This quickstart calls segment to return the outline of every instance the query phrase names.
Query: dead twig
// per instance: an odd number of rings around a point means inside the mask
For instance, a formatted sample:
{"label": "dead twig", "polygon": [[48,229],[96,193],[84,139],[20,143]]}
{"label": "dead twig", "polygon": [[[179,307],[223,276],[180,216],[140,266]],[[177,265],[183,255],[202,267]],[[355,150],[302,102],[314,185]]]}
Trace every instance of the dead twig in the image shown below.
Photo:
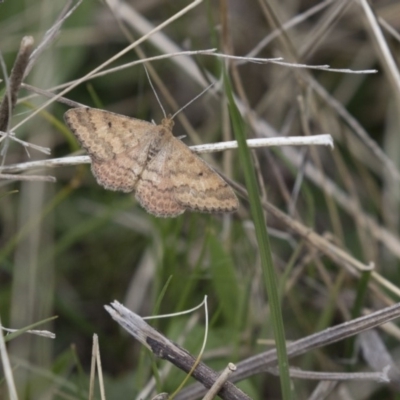
{"label": "dead twig", "polygon": [[[193,366],[196,362],[196,358],[180,347],[175,344],[158,332],[145,322],[142,318],[125,307],[116,300],[110,306],[106,305],[104,307],[114,320],[116,321],[137,340],[146,347],[157,357],[168,361],[187,373],[191,371]],[[211,388],[218,379],[220,375],[200,361],[190,375],[197,380],[208,389]],[[226,382],[221,388],[218,394],[222,399],[233,400],[251,400],[248,396],[230,382]]]}
{"label": "dead twig", "polygon": [[[374,312],[368,315],[331,327],[319,332],[290,343],[287,346],[288,357],[291,358],[305,353],[311,350],[325,346],[372,329],[388,322],[396,318],[400,317],[400,302],[394,305]],[[275,348],[242,361],[236,364],[238,371],[230,377],[232,382],[237,382],[266,371],[270,368],[277,366],[277,354]],[[192,399],[200,397],[206,392],[203,387],[197,383],[184,389],[176,396],[176,400]]]}

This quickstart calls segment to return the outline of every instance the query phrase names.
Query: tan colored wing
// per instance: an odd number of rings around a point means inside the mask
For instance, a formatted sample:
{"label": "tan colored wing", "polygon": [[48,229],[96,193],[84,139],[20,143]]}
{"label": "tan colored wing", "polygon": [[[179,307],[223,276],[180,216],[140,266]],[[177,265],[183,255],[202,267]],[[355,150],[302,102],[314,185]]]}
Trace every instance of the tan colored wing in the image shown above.
{"label": "tan colored wing", "polygon": [[87,151],[90,156],[94,157],[99,161],[104,161],[109,160],[122,153],[147,141],[151,140],[151,133],[156,126],[146,121],[140,120],[98,109],[82,107],[68,110],[64,115],[65,121],[79,141],[83,148]]}
{"label": "tan colored wing", "polygon": [[65,112],[65,121],[92,159],[92,170],[99,184],[108,189],[129,192],[136,189],[136,197],[147,211],[158,216],[176,216],[188,209],[206,212],[230,212],[238,209],[238,201],[233,191],[226,182],[203,161],[193,153],[179,140],[173,137],[170,131],[172,124],[153,125],[147,122],[93,108],[76,108]]}
{"label": "tan colored wing", "polygon": [[90,108],[75,108],[67,111],[64,115],[65,121],[92,159],[92,171],[98,183],[107,189],[128,192],[133,191],[138,178],[146,165],[148,149],[154,137],[154,130],[156,126],[147,122],[112,113],[102,110]]}
{"label": "tan colored wing", "polygon": [[169,171],[171,183],[173,187],[173,195],[175,199],[182,207],[196,211],[216,213],[232,212],[238,210],[238,200],[231,187],[214,171],[209,166],[178,139],[173,138],[171,156],[166,163],[166,169]]}
{"label": "tan colored wing", "polygon": [[185,207],[181,205],[175,200],[172,186],[170,178],[170,171],[165,168],[167,159],[171,156],[170,150],[171,146],[168,142],[147,165],[140,178],[135,189],[135,196],[143,207],[150,213],[159,217],[174,217],[180,215],[185,211]]}
{"label": "tan colored wing", "polygon": [[98,161],[94,158],[92,158],[91,169],[93,174],[100,185],[109,190],[128,192],[132,192],[135,188],[139,177],[142,172],[145,165],[145,161],[141,162],[139,158],[134,158],[128,152],[117,155],[119,156],[106,161]]}

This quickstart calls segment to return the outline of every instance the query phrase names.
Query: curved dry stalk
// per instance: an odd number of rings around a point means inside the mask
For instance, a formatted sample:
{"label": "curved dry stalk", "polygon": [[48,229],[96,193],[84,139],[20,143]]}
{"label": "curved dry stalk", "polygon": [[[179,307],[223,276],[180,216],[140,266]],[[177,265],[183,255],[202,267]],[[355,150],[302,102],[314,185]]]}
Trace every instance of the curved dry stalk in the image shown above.
{"label": "curved dry stalk", "polygon": [[[292,358],[305,353],[311,350],[319,348],[372,329],[392,320],[400,317],[400,302],[392,306],[374,312],[374,313],[340,324],[287,344],[288,357]],[[247,378],[266,371],[277,364],[277,357],[275,348],[251,357],[236,364],[237,368],[237,372],[231,377],[231,382],[238,382]],[[182,400],[190,398],[197,398],[201,396],[206,392],[202,386],[198,383],[186,388],[176,396],[176,400]]]}
{"label": "curved dry stalk", "polygon": [[[131,62],[123,64],[119,66],[104,70],[100,72],[74,80],[63,83],[46,90],[32,87],[31,85],[25,84],[21,85],[28,90],[34,91],[40,94],[42,94],[48,97],[54,98],[56,94],[51,92],[66,88],[78,82],[83,83],[99,77],[105,76],[114,73],[133,67],[133,66],[145,64],[150,62],[162,60],[180,56],[207,55],[216,51],[216,49],[205,49],[207,50],[184,51],[180,51],[172,53],[162,54],[157,56],[149,57]],[[59,96],[56,100],[68,104],[68,101],[73,102],[72,101]],[[32,96],[28,96],[21,99],[20,102],[29,100]],[[71,105],[74,107],[85,106],[83,105]]]}
{"label": "curved dry stalk", "polygon": [[193,8],[199,5],[203,0],[194,0],[193,2],[162,23],[140,38],[126,47],[117,54],[106,61],[94,69],[86,75],[80,79],[79,79],[73,84],[69,86],[50,100],[46,102],[26,118],[17,124],[14,128],[14,131],[32,118],[41,111],[58,99],[64,95],[96,73],[103,69],[110,64],[127,53],[135,47],[145,41],[155,33],[159,31],[167,26],[172,22],[179,18],[185,14]]}

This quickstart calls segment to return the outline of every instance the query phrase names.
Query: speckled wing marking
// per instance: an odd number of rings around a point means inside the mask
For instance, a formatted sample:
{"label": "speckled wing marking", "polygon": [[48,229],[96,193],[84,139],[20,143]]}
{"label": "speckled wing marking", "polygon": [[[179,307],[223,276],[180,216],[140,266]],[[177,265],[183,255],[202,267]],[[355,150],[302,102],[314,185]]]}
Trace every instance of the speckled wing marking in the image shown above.
{"label": "speckled wing marking", "polygon": [[[170,179],[171,171],[168,167],[167,162],[168,158],[171,157],[171,141],[167,141],[154,158],[150,160],[142,174],[140,179],[136,187],[136,197],[142,206],[149,212],[154,215],[161,217],[174,217],[180,215],[185,211],[186,207],[178,203],[174,197],[174,188]],[[172,139],[178,140],[173,138],[171,133]]]}
{"label": "speckled wing marking", "polygon": [[136,188],[136,196],[144,208],[154,215],[166,217],[179,215],[187,209],[204,212],[217,213],[232,212],[238,209],[238,201],[231,187],[200,158],[178,139],[172,136],[172,132],[170,137],[157,154],[147,165]]}
{"label": "speckled wing marking", "polygon": [[108,189],[129,192],[135,190],[136,197],[144,208],[150,213],[162,217],[173,217],[183,213],[187,209],[204,212],[232,212],[238,209],[238,201],[231,187],[201,159],[172,134],[173,121],[167,118],[163,120],[161,125],[156,126],[148,122],[101,110],[86,108],[76,108],[65,112],[65,121],[92,159],[92,170],[99,184]]}
{"label": "speckled wing marking", "polygon": [[231,187],[213,170],[206,163],[179,140],[175,138],[171,143],[171,148],[170,152],[171,156],[167,162],[167,169],[170,170],[170,178],[175,200],[183,207],[196,211],[215,213],[223,213],[236,211],[238,208],[238,200]]}
{"label": "speckled wing marking", "polygon": [[82,146],[88,153],[92,160],[92,171],[98,183],[107,189],[128,192],[132,192],[146,164],[148,150],[153,138],[152,132],[156,126],[148,122],[93,108],[75,108],[67,111],[64,115],[65,121],[79,141]]}

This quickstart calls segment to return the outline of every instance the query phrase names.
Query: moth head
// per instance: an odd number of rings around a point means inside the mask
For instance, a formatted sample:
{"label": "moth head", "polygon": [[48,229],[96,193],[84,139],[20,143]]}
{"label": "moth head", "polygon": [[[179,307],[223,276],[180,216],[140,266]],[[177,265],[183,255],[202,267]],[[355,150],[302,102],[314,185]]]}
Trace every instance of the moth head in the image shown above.
{"label": "moth head", "polygon": [[170,115],[168,115],[168,117],[162,119],[161,124],[162,126],[171,131],[174,125],[174,121],[172,120]]}

